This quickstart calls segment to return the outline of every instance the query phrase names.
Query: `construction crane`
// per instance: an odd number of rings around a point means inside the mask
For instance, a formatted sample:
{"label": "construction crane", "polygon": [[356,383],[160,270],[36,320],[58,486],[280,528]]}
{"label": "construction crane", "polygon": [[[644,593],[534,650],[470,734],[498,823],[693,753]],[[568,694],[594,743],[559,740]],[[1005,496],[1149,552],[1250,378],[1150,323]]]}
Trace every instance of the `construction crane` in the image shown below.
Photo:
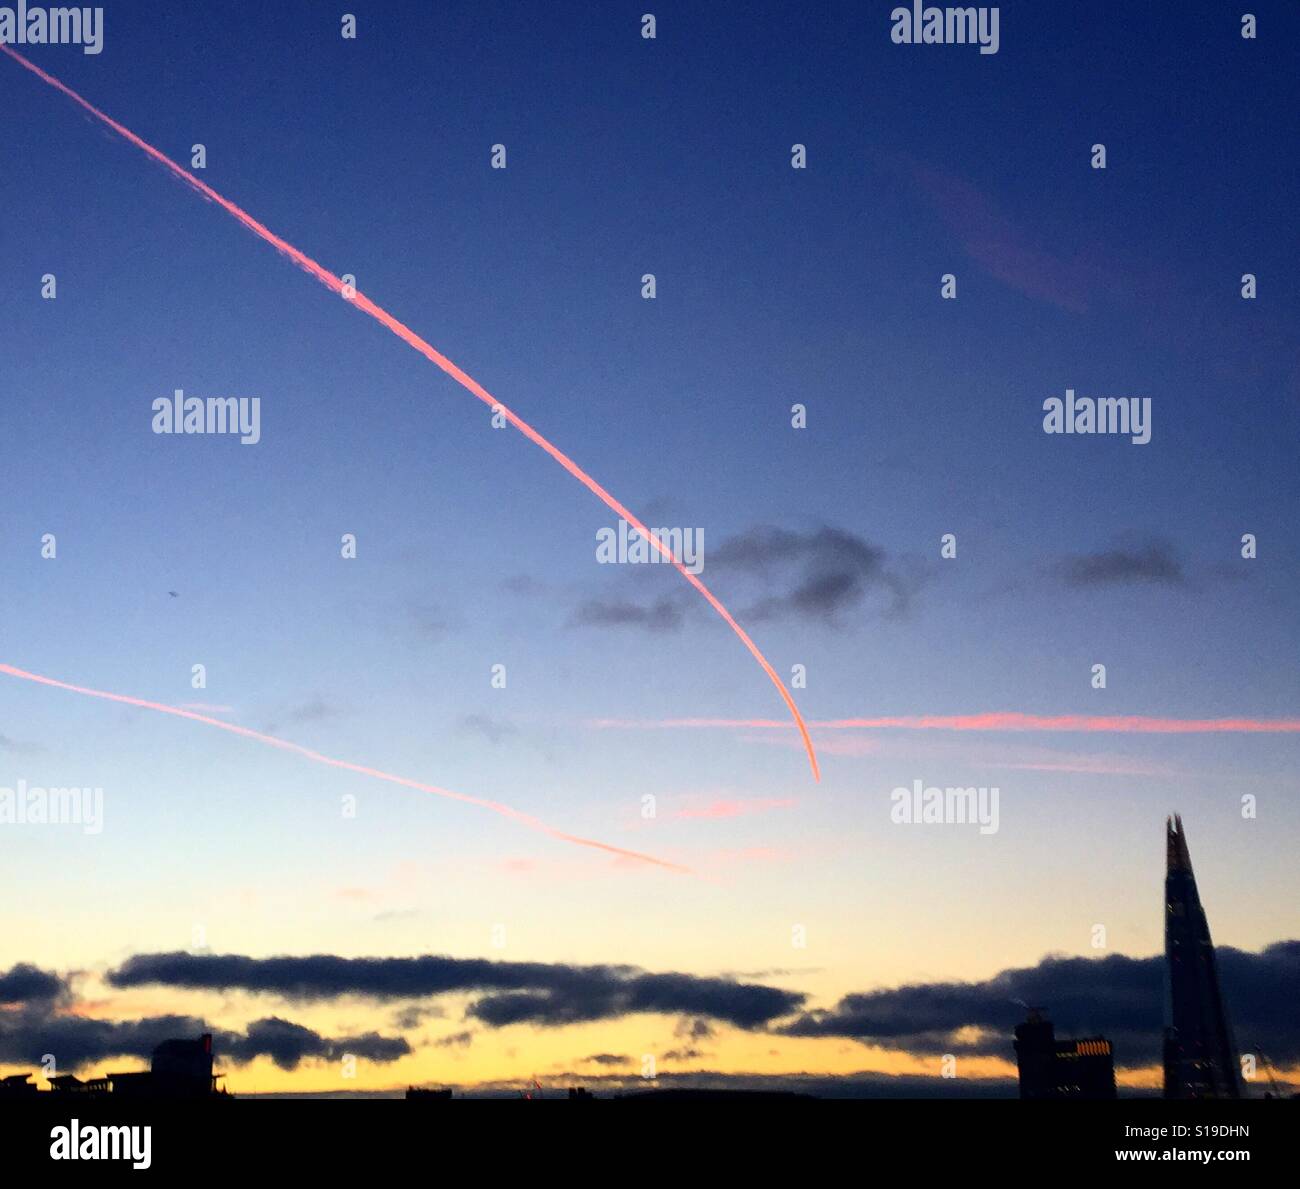
{"label": "construction crane", "polygon": [[1275,1075],[1275,1065],[1259,1045],[1255,1045],[1255,1049],[1259,1056],[1260,1062],[1264,1067],[1269,1079],[1272,1090],[1272,1096],[1278,1098],[1284,1097],[1280,1086]]}

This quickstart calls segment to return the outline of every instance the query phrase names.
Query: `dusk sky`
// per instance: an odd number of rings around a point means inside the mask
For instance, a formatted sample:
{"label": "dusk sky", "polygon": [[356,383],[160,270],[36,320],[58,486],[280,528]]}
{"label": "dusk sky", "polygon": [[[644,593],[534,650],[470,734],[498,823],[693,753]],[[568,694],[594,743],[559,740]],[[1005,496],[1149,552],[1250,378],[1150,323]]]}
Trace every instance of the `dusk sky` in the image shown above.
{"label": "dusk sky", "polygon": [[[0,823],[0,1074],[37,1067],[46,1052],[80,1072],[138,1066],[157,1040],[202,1020],[234,1091],[345,1091],[638,1079],[648,1054],[661,1075],[918,1075],[907,1091],[943,1093],[941,1056],[956,1054],[958,1079],[1014,1078],[1015,998],[1044,1005],[1065,1034],[1113,1034],[1122,1086],[1158,1084],[1164,816],[1181,812],[1243,1050],[1256,1044],[1300,1080],[1300,1024],[1282,994],[1300,968],[1300,685],[1298,144],[1300,11],[1258,2],[1259,37],[1245,40],[1232,7],[1001,4],[1000,49],[893,44],[889,3],[295,2],[202,6],[108,0],[101,54],[66,45],[13,48],[187,169],[202,143],[200,179],[393,314],[527,420],[649,524],[703,533],[703,578],[792,688],[822,763],[815,783],[783,701],[736,636],[668,564],[598,564],[597,533],[618,517],[452,379],[9,57],[0,61],[0,422],[8,474],[0,511],[0,663],[80,686],[187,708],[361,766],[511,806],[562,832],[665,859],[675,871],[551,837],[489,811],[316,762],[228,731],[0,675],[0,786],[102,787],[104,827]],[[174,393],[260,399],[260,438],[154,434],[152,402]],[[1044,433],[1044,400],[1078,396],[1151,398],[1151,440]],[[998,788],[999,828],[891,822],[891,790],[914,784]],[[1137,730],[1012,730],[989,714],[1141,717]],[[826,727],[835,720],[948,716],[949,728]],[[1167,729],[1224,718],[1256,730]],[[277,975],[256,959],[318,957]],[[971,984],[939,1011],[934,984]]]}

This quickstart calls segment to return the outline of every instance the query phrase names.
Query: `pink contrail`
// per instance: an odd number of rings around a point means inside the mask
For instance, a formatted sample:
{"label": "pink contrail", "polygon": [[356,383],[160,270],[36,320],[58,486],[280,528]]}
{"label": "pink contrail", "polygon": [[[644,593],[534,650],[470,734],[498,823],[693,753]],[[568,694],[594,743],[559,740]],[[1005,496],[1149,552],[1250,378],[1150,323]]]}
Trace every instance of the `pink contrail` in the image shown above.
{"label": "pink contrail", "polygon": [[[1098,733],[1190,734],[1217,733],[1300,733],[1300,719],[1254,719],[1246,718],[1190,719],[1142,716],[1037,715],[1014,712],[991,712],[978,714],[909,716],[815,720],[807,725],[814,730],[886,729],[1003,732],[1031,732],[1044,731]],[[587,725],[598,728],[635,729],[787,729],[790,724],[783,720],[765,719],[688,718],[650,720],[605,718],[590,720]]]}
{"label": "pink contrail", "polygon": [[[649,541],[707,601],[743,643],[777,689],[801,735],[815,781],[819,779],[819,768],[813,744],[803,719],[791,695],[762,652],[716,596],[658,537],[582,468],[532,426],[503,405],[469,375],[387,311],[358,291],[347,299],[440,368],[474,396],[505,417],[507,421],[548,454],[616,514]],[[68,98],[225,211],[330,290],[342,294],[345,286],[340,278],[277,235],[183,167],[87,101],[82,96],[1,42],[0,48],[15,61]]]}
{"label": "pink contrail", "polygon": [[324,755],[304,746],[197,712],[157,702],[76,685],[0,663],[0,673],[47,686],[195,721],[284,750],[293,752],[315,762],[483,808],[550,837],[674,871],[689,872],[689,868],[645,854],[566,833],[532,816],[502,803],[465,794]]}

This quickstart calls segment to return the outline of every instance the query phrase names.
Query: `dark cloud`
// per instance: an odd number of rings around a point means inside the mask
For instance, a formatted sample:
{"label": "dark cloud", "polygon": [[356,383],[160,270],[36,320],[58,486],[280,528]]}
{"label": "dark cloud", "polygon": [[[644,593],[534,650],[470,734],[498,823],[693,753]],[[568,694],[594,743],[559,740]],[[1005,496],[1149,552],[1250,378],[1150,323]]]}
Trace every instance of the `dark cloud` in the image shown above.
{"label": "dark cloud", "polygon": [[444,1048],[467,1047],[471,1045],[474,1036],[473,1032],[466,1030],[444,1036],[432,1042],[434,1047]]}
{"label": "dark cloud", "polygon": [[283,728],[329,720],[338,714],[338,709],[319,697],[315,697],[303,703],[289,706],[278,713],[262,727],[264,733],[275,734]]}
{"label": "dark cloud", "polygon": [[[713,1034],[715,1021],[797,1037],[843,1038],[929,1057],[950,1053],[1011,1058],[1012,1031],[1030,1003],[1045,1009],[1063,1037],[1102,1033],[1112,1040],[1121,1067],[1156,1064],[1162,1035],[1164,964],[1162,956],[1048,957],[1031,967],[1008,969],[983,982],[924,983],[846,995],[831,1009],[806,1011],[804,994],[725,978],[647,973],[631,967],[498,962],[431,956],[412,958],[344,958],[326,955],[258,959],[235,955],[139,954],[108,975],[110,986],[131,987],[155,984],[218,992],[239,990],[309,1000],[359,996],[380,1000],[425,998],[450,993],[480,993],[466,1015],[493,1028],[519,1023],[553,1026],[647,1013],[679,1016],[673,1034],[687,1042],[663,1054],[666,1061],[697,1060],[706,1055],[694,1043]],[[210,1030],[200,1018],[173,1015],[114,1021],[71,1013],[66,979],[21,963],[0,977],[0,1063],[38,1064],[50,1053],[64,1070],[119,1056],[147,1057],[161,1040]],[[1300,1019],[1294,1008],[1295,987],[1300,984],[1300,941],[1281,941],[1255,953],[1224,946],[1217,949],[1219,970],[1238,1046],[1284,1066],[1300,1060]],[[332,1038],[280,1017],[266,1017],[239,1031],[216,1033],[218,1053],[237,1064],[264,1055],[287,1070],[306,1060],[336,1060],[347,1054],[378,1062],[394,1061],[412,1051],[404,1038],[373,1033]],[[399,1013],[398,1026],[412,1028],[441,1009],[418,1003]],[[441,1048],[469,1045],[473,1034],[469,1028],[432,1042]],[[601,1066],[629,1059],[597,1053],[583,1062]]]}
{"label": "dark cloud", "polygon": [[1134,583],[1149,583],[1180,586],[1186,583],[1184,568],[1171,545],[1165,542],[1150,542],[1139,546],[1114,548],[1109,550],[1076,556],[1066,560],[1060,568],[1066,584],[1075,588]]}
{"label": "dark cloud", "polygon": [[45,749],[37,744],[14,739],[0,733],[0,750],[9,752],[18,755],[33,755],[42,753]]}
{"label": "dark cloud", "polygon": [[770,526],[759,526],[726,541],[706,559],[711,572],[745,574],[766,588],[743,614],[753,620],[784,618],[814,619],[834,626],[843,613],[860,608],[873,594],[883,596],[885,612],[898,615],[907,611],[916,584],[888,566],[884,551],[852,533],[830,527],[801,532]]}
{"label": "dark cloud", "polygon": [[[175,954],[137,955],[107,977],[121,988],[154,983],[214,991],[243,990],[312,1001],[351,995],[383,999],[424,998],[453,993],[478,993],[466,1016],[494,1028],[518,1024],[557,1026],[644,1013],[683,1016],[675,1031],[692,1047],[716,1021],[747,1029],[770,1028],[795,1036],[839,1036],[923,1054],[952,1052],[1009,1056],[1012,1030],[1025,1013],[1018,1000],[1044,1007],[1065,1036],[1104,1032],[1115,1044],[1120,1063],[1140,1066],[1158,1057],[1163,1007],[1163,958],[1114,955],[1098,959],[1049,957],[1035,966],[1005,971],[985,982],[920,984],[849,995],[831,1009],[799,1013],[805,995],[761,984],[675,973],[653,974],[626,967],[500,962],[432,956],[412,958],[345,958],[326,956],[257,959],[238,956]],[[1259,1046],[1276,1061],[1300,1057],[1300,1021],[1285,1011],[1300,977],[1300,941],[1280,942],[1257,954],[1220,946],[1218,964],[1242,1047]],[[967,1028],[981,1031],[958,1042],[954,1035]]]}
{"label": "dark cloud", "polygon": [[[58,1070],[68,1071],[110,1058],[129,1057],[148,1059],[156,1046],[166,1039],[196,1036],[211,1030],[201,1018],[183,1015],[165,1015],[132,1020],[110,1020],[74,1013],[72,992],[66,978],[22,962],[0,975],[0,1033],[0,1063],[38,1065],[52,1055]],[[283,1068],[292,1070],[305,1057],[333,1059],[347,1053],[377,1061],[391,1061],[410,1052],[406,1040],[371,1033],[349,1038],[328,1038],[288,1020],[268,1018],[252,1022],[245,1032],[230,1031],[213,1034],[219,1054],[239,1064],[266,1055]]]}
{"label": "dark cloud", "polygon": [[221,1056],[237,1064],[244,1064],[260,1056],[267,1056],[282,1069],[293,1070],[305,1059],[337,1061],[348,1055],[385,1064],[411,1053],[410,1045],[402,1037],[386,1037],[374,1032],[343,1038],[328,1038],[302,1025],[276,1017],[267,1017],[250,1023],[245,1033],[223,1032],[214,1037],[214,1047]]}
{"label": "dark cloud", "polygon": [[422,601],[412,601],[406,605],[405,611],[408,624],[417,635],[434,640],[440,640],[450,631],[453,625],[451,619],[441,606],[435,603]]}
{"label": "dark cloud", "polygon": [[624,1065],[630,1063],[632,1058],[627,1055],[604,1053],[599,1053],[580,1059],[579,1064],[593,1064],[605,1066]]}
{"label": "dark cloud", "polygon": [[355,995],[381,999],[418,998],[460,992],[488,992],[468,1008],[468,1015],[495,1028],[520,1023],[551,1025],[616,1017],[634,1013],[680,1014],[725,1021],[744,1028],[760,1027],[801,1008],[805,995],[761,985],[677,973],[649,974],[630,967],[498,962],[430,955],[412,958],[345,958],[329,955],[265,958],[178,952],[135,956],[107,976],[116,988],[158,984],[205,990],[240,990],[278,994],[292,999],[315,1000]]}
{"label": "dark cloud", "polygon": [[523,1023],[552,1026],[641,1013],[669,1014],[683,1012],[723,1020],[743,1028],[758,1028],[797,1009],[806,996],[765,986],[680,974],[638,974],[620,978],[586,977],[558,991],[546,993],[518,992],[489,996],[471,1005],[468,1014],[494,1027]]}
{"label": "dark cloud", "polygon": [[42,1008],[16,1013],[0,1013],[0,1063],[40,1065],[51,1055],[58,1071],[65,1072],[111,1057],[149,1057],[158,1044],[169,1038],[200,1035],[205,1029],[203,1022],[193,1017],[170,1015],[135,1020],[117,1021],[66,1014]]}
{"label": "dark cloud", "polygon": [[413,1031],[419,1028],[427,1019],[438,1019],[445,1018],[446,1012],[441,1006],[433,1004],[427,1005],[408,1005],[395,1012],[393,1019],[394,1026],[403,1031]]}
{"label": "dark cloud", "polygon": [[629,600],[589,599],[580,604],[574,613],[570,626],[583,627],[633,627],[655,632],[677,630],[682,624],[685,614],[680,598],[662,597],[645,606]]}
{"label": "dark cloud", "polygon": [[[778,1029],[785,1034],[806,1037],[839,1036],[922,1054],[950,1052],[1010,1057],[1012,1029],[1026,1014],[1022,1002],[1044,1007],[1061,1035],[1104,1034],[1114,1042],[1117,1064],[1139,1066],[1158,1060],[1162,1033],[1164,957],[1138,958],[1112,955],[1098,959],[1049,957],[1032,967],[1007,970],[984,982],[919,984],[846,996],[831,1010],[809,1012]],[[1217,948],[1220,976],[1240,1047],[1249,1052],[1257,1044],[1274,1060],[1290,1061],[1300,1056],[1300,1019],[1294,1010],[1294,987],[1300,984],[1300,941],[1284,941],[1255,954],[1224,946]],[[953,1034],[966,1027],[985,1030],[977,1039],[956,1041]]]}
{"label": "dark cloud", "polygon": [[57,974],[45,971],[31,964],[19,963],[6,972],[0,972],[0,1004],[10,1005],[57,1000],[67,995],[69,989],[65,980]]}
{"label": "dark cloud", "polygon": [[518,733],[518,728],[507,720],[500,720],[486,714],[476,713],[463,716],[458,723],[457,729],[460,734],[480,737],[495,745],[504,739]]}
{"label": "dark cloud", "polygon": [[[884,614],[893,616],[907,613],[919,583],[916,577],[889,563],[884,551],[852,533],[825,526],[801,532],[773,526],[758,526],[736,535],[704,555],[706,579],[717,588],[716,575],[728,586],[725,599],[746,620],[804,619],[835,627],[846,613],[856,611],[875,598]],[[680,629],[688,615],[701,614],[702,607],[689,590],[682,589],[646,602],[632,597],[587,599],[577,607],[569,626],[588,627],[629,627],[658,632]]]}
{"label": "dark cloud", "polygon": [[[110,1020],[73,1014],[45,1002],[31,1005],[22,1011],[0,1013],[0,1063],[40,1065],[51,1055],[58,1071],[65,1072],[113,1058],[131,1057],[149,1060],[156,1046],[167,1039],[197,1036],[212,1030],[201,1018],[183,1015],[165,1015],[132,1020]],[[353,1037],[327,1038],[299,1024],[273,1017],[252,1022],[245,1031],[214,1032],[214,1047],[220,1057],[240,1065],[260,1056],[268,1056],[283,1069],[294,1069],[305,1058],[334,1060],[348,1054],[378,1062],[390,1062],[412,1051],[402,1037],[384,1037],[372,1032]]]}
{"label": "dark cloud", "polygon": [[547,587],[545,583],[527,574],[521,573],[507,577],[501,584],[502,589],[508,593],[522,597],[537,597],[546,593]]}

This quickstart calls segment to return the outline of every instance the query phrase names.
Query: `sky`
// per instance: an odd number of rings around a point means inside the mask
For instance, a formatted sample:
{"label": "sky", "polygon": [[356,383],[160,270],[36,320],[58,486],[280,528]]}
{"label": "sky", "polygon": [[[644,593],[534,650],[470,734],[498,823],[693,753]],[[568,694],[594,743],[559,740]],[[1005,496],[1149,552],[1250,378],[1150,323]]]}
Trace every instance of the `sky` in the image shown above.
{"label": "sky", "polygon": [[[1261,3],[1255,40],[1227,9],[1001,4],[1000,47],[893,44],[889,4],[415,3],[176,5],[109,0],[101,54],[66,45],[16,48],[186,169],[203,144],[202,180],[403,321],[566,452],[648,524],[703,534],[703,579],[751,634],[811,725],[823,777],[815,783],[782,699],[738,639],[668,564],[601,564],[596,535],[618,519],[572,477],[425,359],[11,59],[0,57],[0,421],[7,463],[0,663],[76,685],[185,708],[346,762],[507,805],[562,832],[664,859],[674,870],[565,841],[506,817],[183,719],[0,675],[0,785],[103,789],[103,829],[1,822],[0,1068],[123,1069],[196,1020],[216,1032],[236,1092],[378,1091],[408,1084],[527,1085],[669,1076],[749,1079],[860,1074],[901,1092],[968,1093],[1014,1074],[1009,1031],[1032,990],[1065,1033],[1110,1029],[1126,1086],[1155,1084],[1165,814],[1181,812],[1242,1041],[1300,1077],[1300,1033],[1279,990],[1300,964],[1297,781],[1300,359],[1295,288],[1300,15]],[[261,439],[153,433],[153,401],[174,393],[260,399]],[[1044,400],[1077,395],[1150,398],[1152,440],[1044,433]],[[891,791],[914,784],[998,789],[998,829],[891,821]],[[968,717],[1002,713],[1291,723],[1291,731],[1012,730]],[[842,720],[949,716],[966,729],[818,726]],[[959,982],[981,1006],[930,1012]],[[261,961],[321,959],[273,978]]]}

